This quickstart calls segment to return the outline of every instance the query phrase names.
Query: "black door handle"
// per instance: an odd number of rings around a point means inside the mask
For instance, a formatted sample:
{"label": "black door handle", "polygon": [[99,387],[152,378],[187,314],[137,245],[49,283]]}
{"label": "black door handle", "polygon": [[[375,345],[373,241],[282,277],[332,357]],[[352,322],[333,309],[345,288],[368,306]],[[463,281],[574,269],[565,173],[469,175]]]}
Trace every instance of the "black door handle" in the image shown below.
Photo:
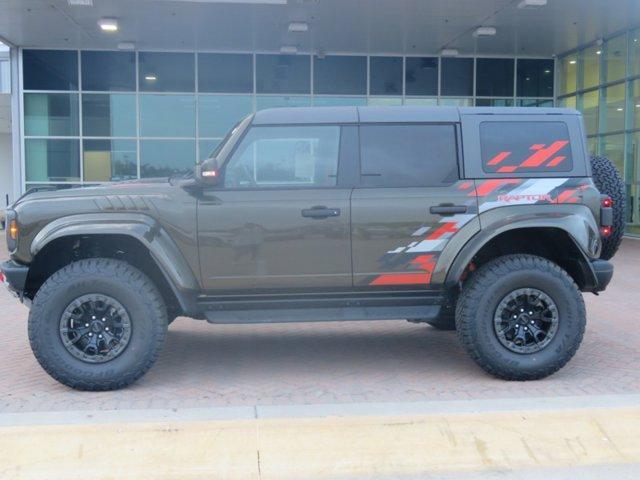
{"label": "black door handle", "polygon": [[308,209],[303,209],[301,212],[302,216],[304,217],[316,219],[322,219],[324,218],[340,216],[341,212],[339,208],[328,208],[324,206],[315,206]]}
{"label": "black door handle", "polygon": [[430,213],[445,216],[463,213],[467,213],[467,206],[461,205],[441,204],[443,205],[434,206],[430,207]]}

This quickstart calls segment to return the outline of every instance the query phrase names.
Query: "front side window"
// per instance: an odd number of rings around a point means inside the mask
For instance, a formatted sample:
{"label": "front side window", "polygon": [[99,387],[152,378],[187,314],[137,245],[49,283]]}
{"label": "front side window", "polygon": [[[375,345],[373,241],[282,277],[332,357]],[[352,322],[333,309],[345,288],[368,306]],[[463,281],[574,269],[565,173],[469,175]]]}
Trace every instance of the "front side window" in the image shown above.
{"label": "front side window", "polygon": [[361,155],[361,181],[364,186],[375,187],[433,187],[449,185],[458,178],[457,155],[455,127],[452,125],[434,124],[432,125],[368,125],[360,127]]}
{"label": "front side window", "polygon": [[340,126],[253,126],[246,135],[225,168],[224,181],[225,187],[236,188],[303,187],[330,187],[336,185],[340,138]]}
{"label": "front side window", "polygon": [[572,155],[568,129],[565,123],[561,122],[481,122],[480,127],[480,140],[483,170],[488,173],[529,173],[566,172],[572,170]]}

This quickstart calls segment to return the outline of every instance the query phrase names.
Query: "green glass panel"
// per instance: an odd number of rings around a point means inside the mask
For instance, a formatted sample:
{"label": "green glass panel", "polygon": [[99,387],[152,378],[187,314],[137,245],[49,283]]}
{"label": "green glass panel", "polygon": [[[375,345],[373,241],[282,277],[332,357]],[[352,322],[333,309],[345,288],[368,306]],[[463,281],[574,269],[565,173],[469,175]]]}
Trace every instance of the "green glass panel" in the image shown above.
{"label": "green glass panel", "polygon": [[55,93],[24,93],[24,127],[26,136],[77,136],[79,131],[78,122],[79,111],[77,94]]}
{"label": "green glass panel", "polygon": [[253,106],[252,97],[248,95],[200,95],[198,101],[198,105],[199,113],[198,117],[199,125],[199,136],[204,137],[224,137],[229,130],[240,120],[253,111]]}
{"label": "green glass panel", "polygon": [[302,107],[311,106],[311,98],[308,96],[265,96],[257,95],[257,110],[269,108],[286,107]]}
{"label": "green glass panel", "polygon": [[625,121],[625,83],[616,85],[603,89],[604,99],[604,107],[602,111],[603,117],[600,123],[600,132],[603,133],[623,130]]}
{"label": "green glass panel", "polygon": [[140,142],[141,156],[141,169],[140,173],[142,178],[164,177],[186,173],[192,170],[195,164],[196,155],[195,150],[195,141],[185,140],[143,140]]}
{"label": "green glass panel", "polygon": [[367,106],[402,106],[402,98],[398,97],[376,97],[374,98],[369,98],[367,102]]}
{"label": "green glass panel", "polygon": [[140,96],[140,120],[141,136],[146,137],[195,137],[195,97],[191,95],[177,95],[145,94]]}
{"label": "green glass panel", "polygon": [[605,81],[608,82],[624,78],[626,70],[627,52],[627,39],[626,34],[608,40],[604,46],[603,57],[605,72]]}
{"label": "green glass panel", "polygon": [[128,180],[137,178],[137,144],[135,140],[114,140],[83,140],[83,174],[85,182],[93,182],[116,181]]}
{"label": "green glass panel", "polygon": [[438,103],[437,98],[405,98],[404,105],[411,106],[436,106]]}
{"label": "green glass panel", "polygon": [[569,55],[559,60],[559,85],[558,87],[560,95],[577,91],[577,74],[578,68],[577,61],[577,57],[574,53],[573,55]]}
{"label": "green glass panel", "polygon": [[599,96],[599,92],[596,90],[581,95],[581,108],[584,120],[586,132],[588,134],[593,134],[597,133],[598,129]]}
{"label": "green glass panel", "polygon": [[472,98],[441,98],[439,101],[439,105],[444,106],[472,106],[473,100]]}
{"label": "green glass panel", "polygon": [[221,141],[221,139],[205,139],[199,141],[199,156],[198,160],[205,160],[210,157],[211,154],[219,144]]}
{"label": "green glass panel", "polygon": [[596,86],[600,84],[600,61],[602,50],[602,46],[595,45],[580,52],[581,63],[582,61],[583,75],[582,88],[588,88]]}
{"label": "green glass panel", "polygon": [[129,94],[83,94],[82,97],[83,136],[110,137],[136,137],[136,99],[135,95]]}
{"label": "green glass panel", "polygon": [[365,106],[367,103],[366,97],[335,96],[315,96],[313,100],[313,106]]}
{"label": "green glass panel", "polygon": [[49,181],[57,182],[62,181],[80,181],[79,141],[74,139],[25,139],[25,152],[26,180],[34,182]]}

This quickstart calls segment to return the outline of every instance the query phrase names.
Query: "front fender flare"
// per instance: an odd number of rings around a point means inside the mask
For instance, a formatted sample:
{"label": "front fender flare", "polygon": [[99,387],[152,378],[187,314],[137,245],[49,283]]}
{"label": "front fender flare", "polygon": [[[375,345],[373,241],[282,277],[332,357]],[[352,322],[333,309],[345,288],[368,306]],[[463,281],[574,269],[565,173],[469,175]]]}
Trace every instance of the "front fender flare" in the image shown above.
{"label": "front fender flare", "polygon": [[181,252],[173,240],[158,221],[144,214],[128,213],[94,213],[74,215],[60,218],[46,225],[34,238],[29,249],[33,257],[52,241],[64,237],[82,235],[123,235],[132,237],[142,243],[148,250],[174,291],[196,291],[200,288],[197,279]]}
{"label": "front fender flare", "polygon": [[595,274],[590,264],[590,258],[597,258],[600,247],[600,240],[599,231],[595,220],[589,208],[583,205],[567,205],[561,206],[555,205],[537,206],[535,210],[523,211],[522,207],[515,206],[499,208],[487,211],[480,215],[481,230],[468,241],[457,255],[447,273],[445,281],[445,285],[449,287],[456,285],[459,281],[465,269],[481,248],[494,238],[505,232],[518,229],[533,228],[555,228],[566,232],[579,250],[593,277],[593,281],[596,282]]}

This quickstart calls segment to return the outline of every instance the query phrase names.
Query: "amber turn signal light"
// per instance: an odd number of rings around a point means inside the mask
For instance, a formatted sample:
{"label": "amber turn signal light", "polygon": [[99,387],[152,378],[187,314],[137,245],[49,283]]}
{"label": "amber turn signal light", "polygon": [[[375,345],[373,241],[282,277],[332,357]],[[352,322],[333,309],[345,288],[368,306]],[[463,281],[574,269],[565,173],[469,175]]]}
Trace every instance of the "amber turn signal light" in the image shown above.
{"label": "amber turn signal light", "polygon": [[11,220],[9,227],[9,234],[11,239],[13,240],[17,240],[19,232],[19,228],[16,220]]}

